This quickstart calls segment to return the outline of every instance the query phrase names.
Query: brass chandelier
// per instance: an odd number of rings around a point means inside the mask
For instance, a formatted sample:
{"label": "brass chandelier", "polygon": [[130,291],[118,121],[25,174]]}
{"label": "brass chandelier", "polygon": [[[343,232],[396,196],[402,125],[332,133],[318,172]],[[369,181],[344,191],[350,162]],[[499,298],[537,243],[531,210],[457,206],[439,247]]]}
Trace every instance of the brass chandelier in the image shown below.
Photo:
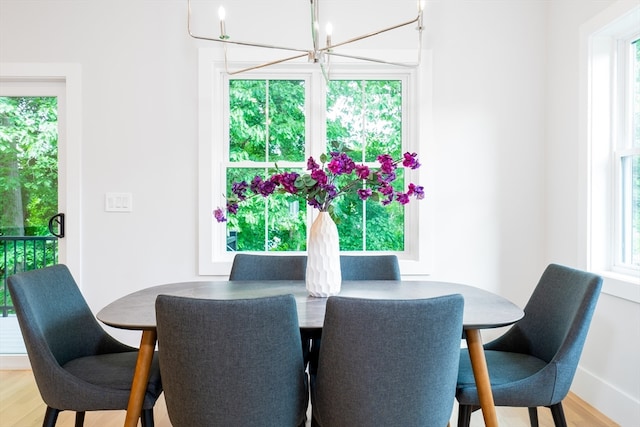
{"label": "brass chandelier", "polygon": [[[224,44],[224,59],[226,71],[229,75],[233,75],[307,57],[309,63],[319,64],[325,79],[329,80],[329,72],[330,60],[332,56],[377,63],[413,68],[419,66],[422,46],[424,0],[417,0],[417,16],[410,20],[340,42],[334,43],[331,38],[333,28],[329,22],[326,26],[326,41],[324,46],[320,47],[319,34],[319,0],[310,0],[312,47],[308,49],[272,45],[268,44],[235,40],[226,31],[226,15],[225,10],[221,5],[218,12],[220,33],[217,37],[198,35],[194,34],[191,28],[192,13],[191,8],[191,0],[188,0],[188,32],[192,38]],[[407,26],[417,24],[416,28],[418,35],[418,50],[416,63],[395,62],[343,53],[336,51],[337,48]],[[295,52],[293,55],[251,66],[231,71],[228,66],[227,53],[227,45],[237,45],[267,49],[272,49]]]}

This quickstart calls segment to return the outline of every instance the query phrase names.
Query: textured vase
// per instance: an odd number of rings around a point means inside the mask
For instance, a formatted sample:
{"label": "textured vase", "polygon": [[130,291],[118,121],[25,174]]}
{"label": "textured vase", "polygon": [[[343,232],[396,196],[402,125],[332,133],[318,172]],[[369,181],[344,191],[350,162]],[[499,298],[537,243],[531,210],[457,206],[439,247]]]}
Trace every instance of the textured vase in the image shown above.
{"label": "textured vase", "polygon": [[341,271],[339,249],[339,237],[337,227],[328,212],[320,212],[311,227],[308,242],[308,255],[306,271],[306,288],[311,296],[320,297],[326,297],[338,294],[341,288]]}

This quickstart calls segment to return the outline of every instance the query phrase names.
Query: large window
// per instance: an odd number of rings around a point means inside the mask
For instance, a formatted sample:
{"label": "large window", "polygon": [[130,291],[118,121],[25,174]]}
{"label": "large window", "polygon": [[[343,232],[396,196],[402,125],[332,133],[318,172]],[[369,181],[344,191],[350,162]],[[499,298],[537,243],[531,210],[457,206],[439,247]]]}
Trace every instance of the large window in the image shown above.
{"label": "large window", "polygon": [[[403,80],[373,79],[332,80],[327,83],[323,98],[314,103],[305,88],[305,80],[264,79],[228,79],[228,158],[226,164],[227,195],[235,182],[250,182],[257,175],[264,179],[276,172],[274,166],[302,174],[305,169],[308,155],[318,159],[320,154],[329,152],[337,146],[349,150],[349,155],[354,161],[374,167],[378,155],[388,154],[394,158],[401,158],[403,146]],[[228,251],[306,251],[308,213],[312,208],[305,206],[304,200],[293,197],[289,194],[277,194],[267,198],[257,197],[245,202],[237,214],[229,216],[226,247]],[[404,207],[399,204],[382,205],[375,200],[363,201],[355,195],[341,196],[334,205],[334,215],[339,229],[341,251],[404,251]],[[325,135],[308,136],[307,128],[326,128]],[[394,182],[397,190],[403,189],[403,169],[398,169],[399,178]],[[315,122],[324,119],[326,123]],[[305,111],[311,112],[307,118]]]}
{"label": "large window", "polygon": [[[245,74],[230,76],[201,52],[200,84],[200,150],[201,214],[200,274],[225,274],[235,253],[239,251],[268,252],[306,252],[308,231],[316,213],[304,200],[285,194],[254,198],[242,203],[237,214],[228,216],[226,223],[216,223],[211,211],[225,204],[224,194],[231,194],[231,183],[241,181],[250,182],[256,175],[267,177],[279,170],[306,172],[308,157],[317,159],[337,146],[345,147],[356,162],[378,167],[377,156],[385,153],[400,159],[404,152],[417,152],[421,163],[425,163],[425,142],[418,140],[422,129],[429,121],[427,112],[419,121],[421,87],[415,70],[365,67],[333,70],[327,82],[318,67],[270,68]],[[334,204],[342,251],[397,253],[407,273],[425,273],[430,265],[424,260],[426,226],[419,226],[427,201],[413,201],[405,206],[395,203],[385,206],[373,200],[362,201],[355,195],[342,197]],[[424,166],[418,170],[398,169],[398,177],[393,184],[399,190],[411,181],[425,186]]]}

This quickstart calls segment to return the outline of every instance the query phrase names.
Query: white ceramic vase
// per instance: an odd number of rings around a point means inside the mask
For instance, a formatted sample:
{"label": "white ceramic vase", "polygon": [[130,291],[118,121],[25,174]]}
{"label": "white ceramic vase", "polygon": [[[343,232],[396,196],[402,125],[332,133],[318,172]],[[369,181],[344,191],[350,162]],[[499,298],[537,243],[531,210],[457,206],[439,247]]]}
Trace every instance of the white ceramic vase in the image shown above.
{"label": "white ceramic vase", "polygon": [[311,296],[320,297],[326,297],[338,294],[341,288],[341,271],[339,249],[339,237],[337,227],[328,212],[320,212],[311,227],[307,245],[308,253],[306,272],[306,288]]}

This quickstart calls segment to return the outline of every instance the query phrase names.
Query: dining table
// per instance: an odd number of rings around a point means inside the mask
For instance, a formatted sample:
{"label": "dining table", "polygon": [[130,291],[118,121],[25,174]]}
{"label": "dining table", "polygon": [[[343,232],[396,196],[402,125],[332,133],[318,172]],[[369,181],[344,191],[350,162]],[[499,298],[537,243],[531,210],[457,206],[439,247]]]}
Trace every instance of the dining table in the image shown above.
{"label": "dining table", "polygon": [[[159,294],[219,300],[255,298],[291,294],[296,298],[299,325],[301,330],[319,331],[323,326],[327,298],[310,296],[303,281],[274,280],[262,281],[197,281],[174,283],[149,287],[124,296],[107,305],[96,314],[97,318],[105,324],[116,328],[142,331],[138,354],[124,426],[133,427],[138,425],[153,357],[157,343],[155,301]],[[462,284],[436,281],[414,280],[389,281],[385,280],[343,281],[339,295],[345,297],[400,300],[429,298],[452,294],[460,294],[464,297],[463,336],[467,344],[485,425],[489,427],[499,426],[492,394],[489,374],[485,358],[481,334],[481,330],[511,325],[525,316],[522,309],[504,297],[477,287]]]}

